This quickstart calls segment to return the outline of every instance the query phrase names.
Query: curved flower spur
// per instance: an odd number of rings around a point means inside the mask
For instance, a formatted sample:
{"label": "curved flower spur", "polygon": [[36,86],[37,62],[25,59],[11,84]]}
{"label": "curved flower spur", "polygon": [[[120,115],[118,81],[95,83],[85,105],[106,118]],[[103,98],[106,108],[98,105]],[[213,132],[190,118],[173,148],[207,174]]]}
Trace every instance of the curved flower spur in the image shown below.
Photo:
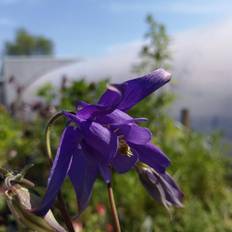
{"label": "curved flower spur", "polygon": [[70,178],[75,190],[78,204],[79,214],[86,208],[90,199],[94,183],[97,177],[101,176],[107,185],[111,183],[111,171],[113,170],[119,173],[124,173],[135,167],[144,186],[152,196],[159,200],[166,206],[172,205],[177,206],[181,206],[183,194],[170,176],[165,171],[170,164],[169,160],[163,152],[151,142],[152,135],[149,129],[139,126],[138,123],[147,119],[142,118],[134,118],[127,114],[126,112],[140,101],[165,84],[171,79],[171,75],[163,69],[158,69],[150,73],[141,77],[127,81],[121,84],[110,85],[95,106],[84,102],[79,102],[76,114],[63,111],[63,115],[68,119],[68,123],[63,132],[54,162],[49,176],[47,190],[41,205],[35,212],[40,215],[45,215],[47,211],[51,208],[58,192],[67,174]]}

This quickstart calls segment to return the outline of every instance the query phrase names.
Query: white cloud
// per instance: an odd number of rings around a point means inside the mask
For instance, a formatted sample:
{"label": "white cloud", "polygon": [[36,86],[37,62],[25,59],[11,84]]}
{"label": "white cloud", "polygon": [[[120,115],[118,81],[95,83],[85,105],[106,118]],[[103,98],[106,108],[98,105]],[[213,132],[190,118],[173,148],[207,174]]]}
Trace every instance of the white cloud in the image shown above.
{"label": "white cloud", "polygon": [[210,114],[211,115],[218,116],[222,114],[232,116],[232,105],[228,108],[228,102],[232,102],[232,95],[231,91],[232,81],[232,67],[231,63],[232,59],[232,48],[231,44],[232,36],[232,21],[227,21],[204,29],[200,29],[189,32],[176,35],[173,48],[174,53],[174,73],[178,82],[176,91],[179,96],[179,100],[177,103],[176,109],[183,107],[189,107],[191,110],[193,115],[202,116]]}

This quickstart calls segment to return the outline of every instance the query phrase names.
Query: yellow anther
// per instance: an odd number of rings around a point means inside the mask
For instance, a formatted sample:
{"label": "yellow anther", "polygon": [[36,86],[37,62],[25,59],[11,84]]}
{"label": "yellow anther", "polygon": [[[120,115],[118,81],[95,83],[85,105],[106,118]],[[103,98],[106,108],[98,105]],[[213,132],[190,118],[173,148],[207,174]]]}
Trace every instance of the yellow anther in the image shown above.
{"label": "yellow anther", "polygon": [[124,139],[120,138],[119,141],[119,150],[122,155],[127,155],[125,156],[131,157],[133,155],[131,150],[130,148]]}

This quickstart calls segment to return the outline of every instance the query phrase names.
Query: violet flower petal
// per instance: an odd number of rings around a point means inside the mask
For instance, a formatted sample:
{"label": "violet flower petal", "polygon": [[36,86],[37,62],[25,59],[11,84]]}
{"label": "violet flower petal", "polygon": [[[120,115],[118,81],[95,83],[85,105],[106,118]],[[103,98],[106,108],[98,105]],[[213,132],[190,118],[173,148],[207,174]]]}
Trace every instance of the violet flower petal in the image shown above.
{"label": "violet flower petal", "polygon": [[182,207],[182,203],[184,196],[183,192],[181,191],[179,187],[174,180],[168,173],[160,174],[161,184],[166,191],[165,192],[166,198],[169,203],[170,201],[170,204],[180,207]]}
{"label": "violet flower petal", "polygon": [[87,206],[92,194],[92,191],[94,183],[99,173],[98,166],[96,162],[87,154],[81,150],[78,154],[74,154],[72,164],[69,171],[69,176],[74,187],[78,204],[78,215],[80,215]]}
{"label": "violet flower petal", "polygon": [[160,185],[160,184],[158,181],[157,176],[152,176],[152,178],[151,179],[151,175],[154,175],[153,174],[150,170],[146,169],[138,169],[140,168],[136,169],[139,176],[139,178],[142,184],[151,197],[159,202],[164,204],[165,207],[167,207],[166,203],[166,199],[163,197],[163,202],[162,200],[162,196],[164,196],[165,196],[164,191]]}
{"label": "violet flower petal", "polygon": [[117,153],[117,154],[113,160],[112,163],[112,167],[119,173],[124,173],[128,171],[135,166],[136,162],[138,161],[138,157],[136,153],[131,156],[127,156],[123,154]]}
{"label": "violet flower petal", "polygon": [[100,157],[104,158],[104,162],[108,163],[116,153],[117,149],[118,140],[116,135],[98,123],[94,122],[86,122],[81,124],[80,123],[80,128],[84,137],[84,140],[87,145],[91,148],[91,147],[98,152]]}
{"label": "violet flower petal", "polygon": [[111,182],[111,180],[112,174],[109,166],[104,164],[99,164],[99,170],[102,177],[105,182],[106,184],[107,182],[107,184]]}
{"label": "violet flower petal", "polygon": [[86,102],[82,101],[78,101],[76,104],[76,111],[78,111],[87,106],[89,105],[91,105]]}
{"label": "violet flower petal", "polygon": [[147,120],[149,119],[142,117],[144,118],[133,118],[126,113],[120,110],[116,109],[114,111],[109,114],[96,117],[95,121],[102,124],[106,125],[119,124],[140,123],[139,122],[149,121]]}
{"label": "violet flower petal", "polygon": [[140,145],[129,143],[129,144],[132,149],[133,153],[138,153],[139,159],[142,162],[150,166],[160,173],[164,173],[166,169],[170,164],[170,162],[166,155],[156,146],[154,144],[148,143],[144,145]]}
{"label": "violet flower petal", "polygon": [[89,105],[85,107],[84,108],[77,112],[77,116],[83,120],[86,120],[91,119],[100,115],[102,115],[107,114],[112,112],[115,108],[107,106],[99,105]]}
{"label": "violet flower petal", "polygon": [[116,89],[113,85],[108,85],[107,89],[101,97],[98,102],[98,104],[105,106],[116,106],[120,101],[122,96],[120,91],[117,87]]}
{"label": "violet flower petal", "polygon": [[65,117],[71,121],[76,123],[78,126],[83,120],[80,118],[75,114],[68,112],[64,111],[63,113]]}
{"label": "violet flower petal", "polygon": [[121,122],[121,124],[129,121],[131,121],[134,119],[131,116],[124,112],[118,109],[115,109],[114,111],[109,114],[102,116],[96,117],[96,121],[103,124],[108,124],[106,125],[114,123],[120,124]]}
{"label": "violet flower petal", "polygon": [[127,81],[121,84],[113,85],[117,88],[122,92],[122,96],[121,101],[117,107],[119,109],[123,111],[127,111],[128,110],[144,98],[151,94],[153,92],[161,87],[168,82],[171,78],[171,74],[166,71],[163,69],[158,69],[148,74],[147,74],[138,78]]}
{"label": "violet flower petal", "polygon": [[88,105],[83,108],[79,111],[77,113],[78,117],[85,120],[93,118],[99,116],[103,115],[108,114],[114,111],[121,100],[121,93],[118,89],[111,86],[108,89],[103,95],[101,99],[97,105]]}
{"label": "violet flower petal", "polygon": [[36,210],[34,212],[38,215],[44,216],[46,214],[53,204],[60,188],[63,183],[69,169],[72,159],[72,157],[77,150],[80,139],[81,138],[78,129],[76,129],[72,127],[66,127],[62,135],[60,142],[55,159],[53,163],[48,181],[48,185],[47,188],[46,193],[41,204],[39,208],[35,209]]}
{"label": "violet flower petal", "polygon": [[149,129],[142,127],[141,127],[134,123],[131,123],[127,124],[122,124],[116,125],[118,124],[112,124],[111,126],[112,130],[113,130],[119,135],[121,134],[127,142],[137,144],[144,144],[148,143],[151,139],[152,135]]}

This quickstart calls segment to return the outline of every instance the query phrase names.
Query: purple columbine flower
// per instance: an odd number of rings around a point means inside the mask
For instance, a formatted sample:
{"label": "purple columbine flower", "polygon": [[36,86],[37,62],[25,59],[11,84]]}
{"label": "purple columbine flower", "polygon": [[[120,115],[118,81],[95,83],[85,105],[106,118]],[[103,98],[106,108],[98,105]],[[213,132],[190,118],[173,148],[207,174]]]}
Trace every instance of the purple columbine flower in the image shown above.
{"label": "purple columbine flower", "polygon": [[[133,106],[169,81],[171,77],[169,73],[162,69],[157,69],[151,73],[138,78],[127,81],[121,84],[113,85],[109,86],[96,105],[88,104],[84,102],[80,102],[77,107],[77,112],[74,114],[67,112],[64,113],[68,120],[68,126],[64,129],[53,165],[50,174],[46,193],[41,205],[35,212],[40,215],[45,215],[53,204],[56,196],[66,176],[69,176],[73,185],[75,190],[80,214],[86,208],[91,196],[93,186],[97,177],[101,176],[106,183],[110,183],[112,169],[119,173],[123,173],[128,171],[136,166],[140,163],[146,164],[154,175],[166,176],[165,171],[170,164],[169,160],[163,152],[156,146],[151,143],[152,135],[149,130],[138,125],[138,122],[146,120],[143,118],[133,118],[125,112]],[[176,187],[171,183],[168,188]],[[140,176],[143,176],[142,171],[139,171]],[[166,191],[166,186],[163,184],[164,191]],[[145,181],[142,181],[146,187]],[[153,197],[153,193],[149,191]],[[172,196],[167,196],[168,199]],[[151,185],[148,184],[150,189]]]}

